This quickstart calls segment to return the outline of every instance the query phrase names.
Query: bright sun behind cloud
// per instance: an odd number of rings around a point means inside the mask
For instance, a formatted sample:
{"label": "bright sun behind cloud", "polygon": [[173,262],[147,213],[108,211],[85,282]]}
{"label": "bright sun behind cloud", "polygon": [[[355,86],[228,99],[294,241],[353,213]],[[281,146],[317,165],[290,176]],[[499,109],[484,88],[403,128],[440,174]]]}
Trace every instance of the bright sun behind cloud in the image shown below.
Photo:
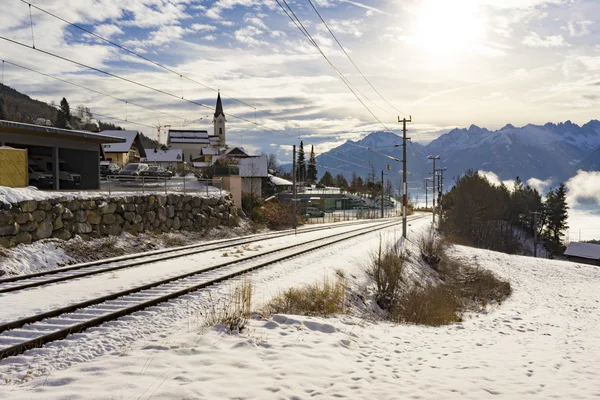
{"label": "bright sun behind cloud", "polygon": [[485,35],[485,20],[475,0],[459,0],[455,1],[441,0],[423,0],[417,14],[417,21],[414,42],[424,52],[433,57],[444,57],[446,61],[455,59],[463,53],[469,52],[481,42]]}

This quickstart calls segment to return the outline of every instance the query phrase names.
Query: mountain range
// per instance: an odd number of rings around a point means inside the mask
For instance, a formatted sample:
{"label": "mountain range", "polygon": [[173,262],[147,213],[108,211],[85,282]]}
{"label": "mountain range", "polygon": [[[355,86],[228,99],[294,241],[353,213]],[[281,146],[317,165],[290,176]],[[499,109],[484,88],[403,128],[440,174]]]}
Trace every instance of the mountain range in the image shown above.
{"label": "mountain range", "polygon": [[[548,123],[542,126],[530,124],[519,128],[509,124],[497,131],[493,131],[473,125],[466,129],[455,129],[440,136],[426,145],[421,145],[414,136],[407,148],[408,178],[409,182],[420,182],[431,173],[432,167],[431,161],[427,159],[428,155],[440,156],[436,166],[448,168],[444,176],[450,179],[470,169],[494,172],[502,180],[514,179],[518,176],[523,182],[530,178],[551,179],[555,182],[565,180],[574,175],[578,169],[589,170],[600,170],[600,121],[593,120],[580,127],[570,121],[558,124]],[[402,138],[394,133],[377,131],[371,133],[361,140],[349,141],[317,157],[317,163],[328,168],[344,171],[347,177],[354,172],[359,175],[365,177],[374,170],[377,176],[389,164],[391,168],[391,175],[402,171],[402,164],[384,156],[384,154],[402,160]]]}

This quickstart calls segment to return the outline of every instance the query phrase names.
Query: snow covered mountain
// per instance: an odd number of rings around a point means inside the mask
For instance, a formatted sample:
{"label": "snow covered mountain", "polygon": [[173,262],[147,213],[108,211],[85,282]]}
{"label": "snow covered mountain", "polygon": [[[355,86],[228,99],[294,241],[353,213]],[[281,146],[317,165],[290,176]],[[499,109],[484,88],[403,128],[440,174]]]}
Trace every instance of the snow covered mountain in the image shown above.
{"label": "snow covered mountain", "polygon": [[[557,124],[550,123],[540,126],[531,124],[518,128],[510,124],[497,131],[493,131],[473,125],[467,129],[455,129],[441,136],[425,146],[420,145],[413,139],[407,150],[410,181],[422,180],[431,171],[431,164],[425,157],[430,154],[442,156],[441,161],[438,165],[448,168],[447,174],[449,178],[457,176],[469,168],[491,171],[498,175],[500,179],[513,179],[518,176],[524,181],[530,178],[563,180],[573,176],[578,168],[597,168],[600,163],[600,121],[594,119],[581,127],[569,121]],[[380,152],[401,159],[402,148],[393,146],[401,145],[402,139],[397,135],[386,132],[374,132],[356,142],[350,141],[318,157],[319,164],[345,171],[347,176],[353,172],[367,177],[372,164],[378,174],[388,164],[396,165],[392,171],[401,170],[401,165],[374,153],[364,147],[370,147]]]}
{"label": "snow covered mountain", "polygon": [[578,164],[576,165],[576,169],[580,169],[586,171],[600,171],[600,145],[588,156]]}

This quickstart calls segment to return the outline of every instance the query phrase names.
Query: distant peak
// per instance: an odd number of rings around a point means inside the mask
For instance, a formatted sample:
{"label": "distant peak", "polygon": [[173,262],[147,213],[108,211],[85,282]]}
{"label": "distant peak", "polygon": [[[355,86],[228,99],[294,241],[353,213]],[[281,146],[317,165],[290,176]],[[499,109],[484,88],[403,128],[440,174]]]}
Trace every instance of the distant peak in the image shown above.
{"label": "distant peak", "polygon": [[499,130],[514,129],[515,129],[515,125],[514,127],[513,125],[509,123],[509,124],[506,125],[502,128]]}
{"label": "distant peak", "polygon": [[479,131],[482,129],[476,125],[472,124],[469,128],[468,130],[471,131],[475,131],[475,130]]}

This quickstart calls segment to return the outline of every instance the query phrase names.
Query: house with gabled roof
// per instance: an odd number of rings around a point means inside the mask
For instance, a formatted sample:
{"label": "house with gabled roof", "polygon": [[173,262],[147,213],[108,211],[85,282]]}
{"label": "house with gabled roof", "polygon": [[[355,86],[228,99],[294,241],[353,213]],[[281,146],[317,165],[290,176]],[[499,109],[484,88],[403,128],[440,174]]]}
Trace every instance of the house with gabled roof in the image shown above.
{"label": "house with gabled roof", "polygon": [[[226,147],[226,120],[220,95],[220,92],[217,98],[217,102],[213,119],[213,135],[209,134],[208,130],[203,127],[196,125],[190,125],[178,128],[170,128],[167,137],[167,146],[171,149],[178,149],[182,150],[183,159],[187,162],[204,162],[205,156],[210,155],[205,151],[203,154],[203,149],[210,148],[218,150]],[[200,161],[199,158],[204,159]]]}
{"label": "house with gabled roof", "polygon": [[570,261],[587,264],[600,266],[600,244],[589,243],[575,242],[571,242],[567,248],[564,254],[567,258]]}
{"label": "house with gabled roof", "polygon": [[117,130],[101,131],[102,134],[125,139],[125,141],[121,143],[104,143],[102,146],[104,153],[104,159],[118,165],[122,168],[126,164],[134,162],[139,162],[141,158],[146,157],[146,151],[143,145],[139,131]]}

